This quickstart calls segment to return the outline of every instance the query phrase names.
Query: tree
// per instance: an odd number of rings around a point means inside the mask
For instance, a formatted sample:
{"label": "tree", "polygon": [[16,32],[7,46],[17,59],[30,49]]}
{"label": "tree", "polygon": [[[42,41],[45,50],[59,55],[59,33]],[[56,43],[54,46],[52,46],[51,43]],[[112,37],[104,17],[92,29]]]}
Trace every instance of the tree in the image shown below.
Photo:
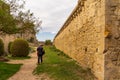
{"label": "tree", "polygon": [[[1,27],[0,28],[1,31],[11,34],[9,33],[21,33],[21,35],[24,33],[26,33],[26,30],[33,34],[35,34],[41,29],[40,26],[42,22],[38,19],[39,18],[34,17],[33,13],[30,12],[30,10],[24,11],[23,11],[25,3],[25,1],[23,0],[4,0],[4,2],[2,1],[0,1],[4,3],[4,5],[4,7],[2,3],[3,8],[0,10],[1,11],[0,18],[2,20],[0,24]],[[9,12],[4,12],[7,10]],[[6,4],[7,7],[5,7]],[[7,15],[4,15],[5,14]]]}
{"label": "tree", "polygon": [[15,23],[12,15],[10,15],[10,9],[9,5],[0,0],[0,31],[2,31],[9,34],[15,33],[17,31]]}
{"label": "tree", "polygon": [[[10,6],[10,12],[12,15],[17,15],[19,11],[19,12],[24,9],[24,5],[25,5],[25,0],[4,0],[5,3],[7,3]],[[17,13],[17,14],[16,14]]]}
{"label": "tree", "polygon": [[36,18],[33,13],[30,12],[30,10],[24,11],[23,11],[25,4],[25,0],[6,0],[6,1],[10,6],[10,13],[14,16],[15,20],[17,20],[20,24],[21,22],[21,26],[19,26],[19,32],[21,33],[25,33],[26,31],[26,30],[34,34],[35,34],[41,29],[40,26],[42,22],[42,21],[39,20],[39,18]]}
{"label": "tree", "polygon": [[45,45],[52,45],[52,44],[51,40],[46,40],[45,43]]}
{"label": "tree", "polygon": [[29,10],[25,12],[20,11],[17,17],[16,18],[17,21],[20,21],[21,25],[19,27],[19,31],[21,34],[26,32],[26,30],[33,34],[36,34],[39,30],[39,28],[42,22],[35,18],[33,14],[34,13],[29,12],[31,11]]}

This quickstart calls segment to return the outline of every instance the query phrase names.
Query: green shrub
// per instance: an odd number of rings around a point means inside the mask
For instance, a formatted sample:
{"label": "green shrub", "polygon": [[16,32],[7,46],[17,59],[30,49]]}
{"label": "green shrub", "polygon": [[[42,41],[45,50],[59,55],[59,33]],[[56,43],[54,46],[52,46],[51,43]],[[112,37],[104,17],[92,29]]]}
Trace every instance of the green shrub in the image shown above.
{"label": "green shrub", "polygon": [[51,40],[46,40],[45,43],[45,45],[52,45],[52,44]]}
{"label": "green shrub", "polygon": [[11,56],[20,57],[24,57],[28,56],[29,52],[29,46],[27,41],[23,39],[16,39],[11,45],[10,50],[11,54],[13,55]]}
{"label": "green shrub", "polygon": [[9,42],[8,47],[8,52],[11,53],[10,50],[11,44],[14,42]]}
{"label": "green shrub", "polygon": [[1,38],[0,40],[0,56],[4,54],[4,44]]}

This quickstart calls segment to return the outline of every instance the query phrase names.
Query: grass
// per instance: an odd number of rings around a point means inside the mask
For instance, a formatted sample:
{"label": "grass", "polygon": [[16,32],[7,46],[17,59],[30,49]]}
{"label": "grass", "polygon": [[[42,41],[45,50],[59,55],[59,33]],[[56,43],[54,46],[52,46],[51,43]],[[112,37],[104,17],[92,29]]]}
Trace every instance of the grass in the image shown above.
{"label": "grass", "polygon": [[44,56],[44,59],[42,64],[38,65],[34,72],[36,74],[40,74],[45,73],[49,75],[50,77],[51,78],[55,80],[93,80],[94,77],[90,71],[90,69],[87,69],[85,70],[81,67],[76,64],[76,61],[73,60],[67,56],[62,52],[56,49],[54,48],[56,47],[50,46],[46,46],[44,47],[46,52]]}
{"label": "grass", "polygon": [[0,62],[0,80],[6,80],[14,74],[21,68],[19,67],[23,64],[10,64],[2,62]]}
{"label": "grass", "polygon": [[30,56],[24,57],[15,57],[10,56],[6,57],[9,59],[18,60],[30,59],[31,57]]}

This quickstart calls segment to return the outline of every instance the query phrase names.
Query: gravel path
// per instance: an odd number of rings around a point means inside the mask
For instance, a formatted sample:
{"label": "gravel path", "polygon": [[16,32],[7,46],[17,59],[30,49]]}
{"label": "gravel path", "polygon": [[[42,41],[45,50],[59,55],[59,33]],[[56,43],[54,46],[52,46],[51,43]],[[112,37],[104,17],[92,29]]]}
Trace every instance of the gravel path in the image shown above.
{"label": "gravel path", "polygon": [[50,80],[48,76],[45,75],[47,74],[43,74],[38,76],[32,74],[33,71],[37,66],[36,62],[37,64],[37,58],[35,53],[30,54],[31,58],[30,59],[22,60],[12,60],[7,63],[18,64],[22,63],[23,65],[17,73],[8,79],[9,80]]}

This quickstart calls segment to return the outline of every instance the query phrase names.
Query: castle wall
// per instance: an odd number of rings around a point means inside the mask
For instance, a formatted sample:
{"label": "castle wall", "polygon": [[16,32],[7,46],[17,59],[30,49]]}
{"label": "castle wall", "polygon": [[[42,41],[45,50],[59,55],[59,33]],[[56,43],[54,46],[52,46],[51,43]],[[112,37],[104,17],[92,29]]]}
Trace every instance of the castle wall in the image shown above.
{"label": "castle wall", "polygon": [[105,1],[103,0],[81,0],[76,7],[70,16],[61,29],[56,36],[54,40],[54,43],[57,48],[61,50],[74,59],[80,63],[82,67],[90,68],[95,76],[99,79],[97,80],[104,80],[104,54],[103,54],[105,42],[104,41],[105,33],[104,35],[105,27]]}
{"label": "castle wall", "polygon": [[107,35],[105,39],[105,50],[104,55],[105,53],[105,80],[120,80],[120,0],[106,0],[106,16],[105,14],[106,23],[105,27]]}

